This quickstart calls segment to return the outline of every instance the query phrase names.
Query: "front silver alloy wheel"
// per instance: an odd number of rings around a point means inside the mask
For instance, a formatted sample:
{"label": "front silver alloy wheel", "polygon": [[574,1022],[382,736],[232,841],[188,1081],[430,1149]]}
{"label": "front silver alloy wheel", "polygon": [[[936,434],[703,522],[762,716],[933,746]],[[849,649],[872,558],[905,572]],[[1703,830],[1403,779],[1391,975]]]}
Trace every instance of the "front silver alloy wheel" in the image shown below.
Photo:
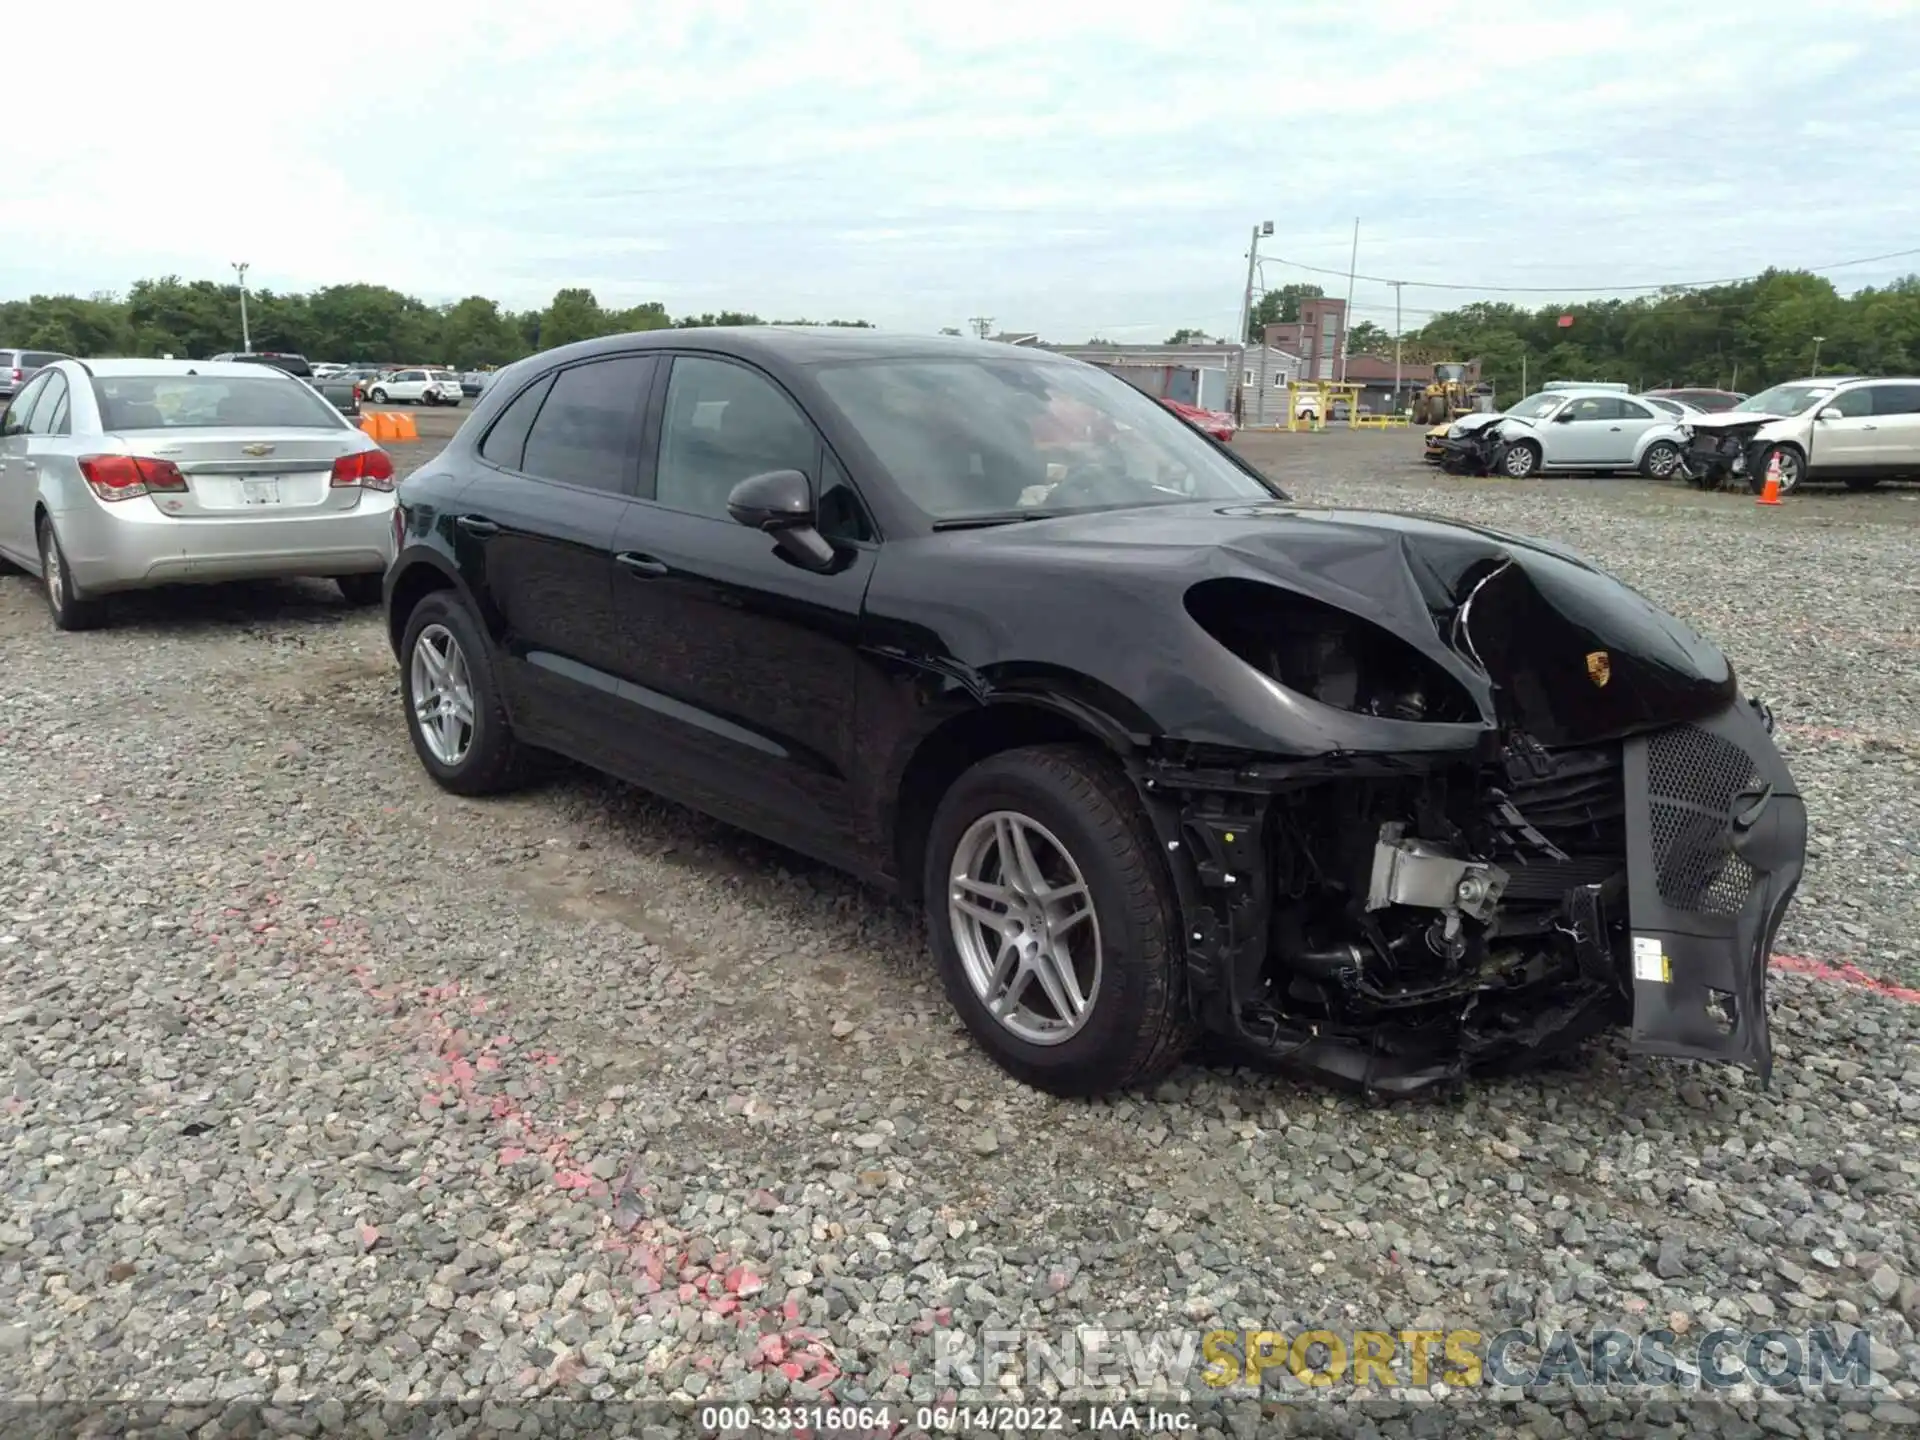
{"label": "front silver alloy wheel", "polygon": [[1102,975],[1101,939],[1089,887],[1067,848],[1039,822],[1016,811],[1000,810],[982,816],[966,830],[955,849],[949,876],[949,914],[952,933],[969,984],[992,1016],[1015,1037],[1035,1045],[1057,1045],[1078,1034],[1094,1011]]}
{"label": "front silver alloy wheel", "polygon": [[1534,453],[1530,446],[1522,444],[1516,444],[1507,451],[1503,465],[1504,472],[1511,478],[1526,478],[1533,473],[1536,463]]}
{"label": "front silver alloy wheel", "polygon": [[410,692],[419,731],[431,755],[444,766],[458,766],[472,746],[474,730],[474,704],[470,670],[463,650],[452,632],[442,624],[425,626],[415,641],[410,666]]}

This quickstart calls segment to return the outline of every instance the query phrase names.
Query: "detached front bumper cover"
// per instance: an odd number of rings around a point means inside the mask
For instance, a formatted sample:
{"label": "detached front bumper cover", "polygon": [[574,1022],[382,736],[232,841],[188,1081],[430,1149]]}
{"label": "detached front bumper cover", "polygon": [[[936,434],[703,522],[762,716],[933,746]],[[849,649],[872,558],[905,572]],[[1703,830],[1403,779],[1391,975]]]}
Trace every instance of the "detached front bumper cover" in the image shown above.
{"label": "detached front bumper cover", "polygon": [[1803,798],[1771,737],[1772,715],[1763,705],[1748,700],[1700,723],[1672,727],[1630,741],[1624,749],[1633,1000],[1632,1046],[1638,1053],[1739,1063],[1770,1080],[1772,1053],[1765,996],[1772,943],[1803,874],[1808,823]]}

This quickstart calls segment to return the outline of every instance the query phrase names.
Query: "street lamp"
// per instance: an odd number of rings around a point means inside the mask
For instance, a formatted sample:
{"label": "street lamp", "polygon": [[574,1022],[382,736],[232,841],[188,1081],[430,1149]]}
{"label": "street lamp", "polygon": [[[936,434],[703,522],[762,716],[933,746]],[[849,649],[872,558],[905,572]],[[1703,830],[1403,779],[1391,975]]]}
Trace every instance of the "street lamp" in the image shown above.
{"label": "street lamp", "polygon": [[236,271],[240,290],[241,315],[243,334],[243,353],[251,353],[250,333],[247,310],[246,273],[250,266],[245,262],[232,262],[232,268]]}
{"label": "street lamp", "polygon": [[1818,374],[1818,361],[1820,346],[1825,337],[1816,334],[1813,338],[1813,352],[1811,372],[1814,376]]}

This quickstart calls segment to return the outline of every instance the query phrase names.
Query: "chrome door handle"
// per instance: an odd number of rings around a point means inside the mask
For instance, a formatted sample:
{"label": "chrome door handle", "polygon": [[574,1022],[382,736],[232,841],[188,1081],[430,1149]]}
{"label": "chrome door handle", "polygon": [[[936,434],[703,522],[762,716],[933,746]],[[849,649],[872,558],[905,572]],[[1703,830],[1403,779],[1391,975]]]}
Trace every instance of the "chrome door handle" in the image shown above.
{"label": "chrome door handle", "polygon": [[668,565],[654,557],[634,552],[623,552],[615,556],[617,564],[636,576],[647,577],[666,576],[669,572]]}
{"label": "chrome door handle", "polygon": [[455,520],[458,526],[469,533],[481,537],[497,536],[501,528],[499,524],[483,517],[464,515]]}
{"label": "chrome door handle", "polygon": [[27,460],[23,462],[23,468],[30,472],[39,470],[37,462]]}

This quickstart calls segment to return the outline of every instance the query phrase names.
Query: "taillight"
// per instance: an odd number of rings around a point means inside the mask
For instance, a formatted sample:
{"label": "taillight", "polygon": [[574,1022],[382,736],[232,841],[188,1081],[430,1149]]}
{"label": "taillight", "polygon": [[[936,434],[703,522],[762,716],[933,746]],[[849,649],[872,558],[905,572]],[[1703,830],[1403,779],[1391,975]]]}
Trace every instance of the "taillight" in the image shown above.
{"label": "taillight", "polygon": [[17,386],[21,383],[23,372],[21,368],[16,366],[11,369],[11,379],[13,384]]}
{"label": "taillight", "polygon": [[381,448],[342,455],[332,465],[331,486],[335,488],[360,488],[389,493],[394,489],[394,468],[390,456]]}
{"label": "taillight", "polygon": [[394,545],[394,550],[396,555],[404,546],[406,526],[406,512],[401,506],[396,505],[392,514],[392,526]]}
{"label": "taillight", "polygon": [[111,502],[120,501],[152,493],[185,493],[188,487],[184,475],[171,460],[114,454],[81,456],[78,464],[91,489],[102,500]]}

